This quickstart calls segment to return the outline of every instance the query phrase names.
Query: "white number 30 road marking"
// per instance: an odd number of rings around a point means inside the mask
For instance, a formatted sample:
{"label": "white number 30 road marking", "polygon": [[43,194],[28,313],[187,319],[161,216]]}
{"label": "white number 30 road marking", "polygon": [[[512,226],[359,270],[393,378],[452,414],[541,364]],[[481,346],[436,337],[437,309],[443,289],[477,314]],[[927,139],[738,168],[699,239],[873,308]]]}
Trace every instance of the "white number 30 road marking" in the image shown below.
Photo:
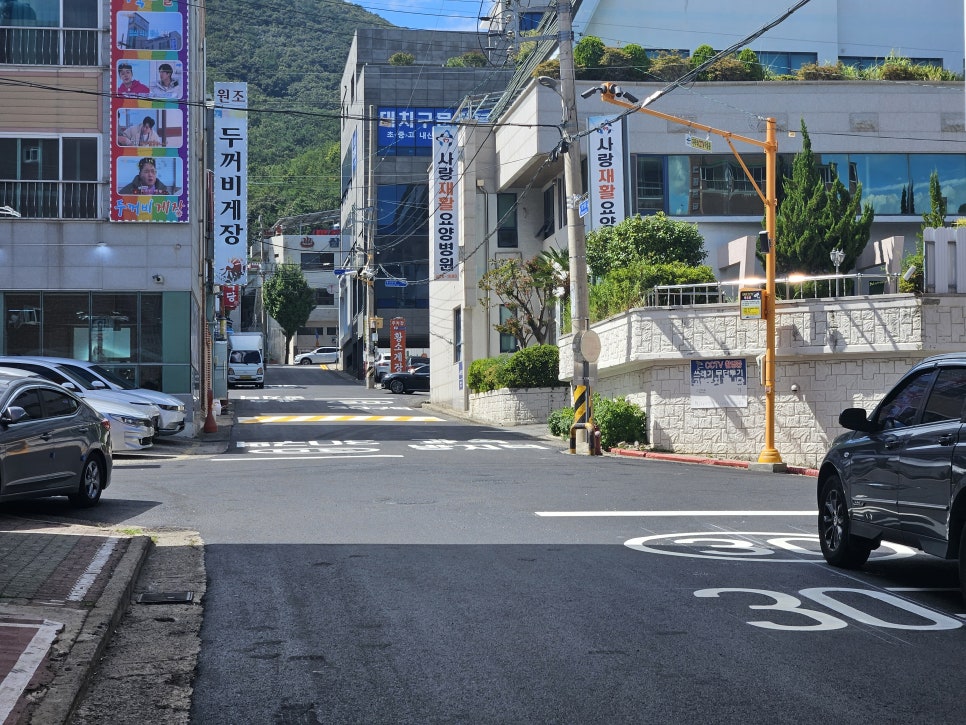
{"label": "white number 30 road marking", "polygon": [[[963,622],[887,593],[861,589],[826,587],[799,590],[800,595],[828,608],[842,616],[864,625],[899,630],[949,630],[963,627]],[[696,591],[694,595],[700,598],[717,598],[726,593],[738,593],[762,596],[774,601],[769,604],[749,604],[750,609],[780,612],[804,618],[809,622],[798,624],[787,624],[766,620],[747,621],[750,625],[764,629],[792,631],[819,631],[839,629],[849,626],[846,620],[818,610],[803,607],[800,599],[784,593],[767,590],[744,588],[710,588]],[[836,592],[862,595],[894,607],[924,620],[923,624],[905,624],[887,621],[839,601],[834,596]]]}

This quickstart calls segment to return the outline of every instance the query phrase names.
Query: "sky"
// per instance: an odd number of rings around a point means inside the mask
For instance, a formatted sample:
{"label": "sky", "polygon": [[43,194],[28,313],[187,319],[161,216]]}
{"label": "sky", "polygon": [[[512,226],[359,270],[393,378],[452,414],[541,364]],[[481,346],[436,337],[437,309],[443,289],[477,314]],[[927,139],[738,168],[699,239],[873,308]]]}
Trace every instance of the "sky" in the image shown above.
{"label": "sky", "polygon": [[491,0],[434,0],[348,0],[400,27],[435,30],[456,30],[471,31],[477,29],[477,18],[491,8]]}

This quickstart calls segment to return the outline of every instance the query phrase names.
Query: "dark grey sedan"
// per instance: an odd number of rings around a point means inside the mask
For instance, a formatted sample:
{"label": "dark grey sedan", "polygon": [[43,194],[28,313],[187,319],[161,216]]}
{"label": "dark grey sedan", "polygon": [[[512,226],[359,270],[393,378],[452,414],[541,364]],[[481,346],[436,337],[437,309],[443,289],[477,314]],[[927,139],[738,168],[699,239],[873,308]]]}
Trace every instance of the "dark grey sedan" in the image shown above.
{"label": "dark grey sedan", "polygon": [[108,421],[82,400],[58,385],[32,374],[0,367],[0,501],[59,495],[66,495],[75,506],[90,507],[98,503],[102,492],[110,483],[112,461]]}
{"label": "dark grey sedan", "polygon": [[959,560],[960,583],[966,597],[966,398],[966,354],[958,353],[927,358],[906,373],[869,416],[863,408],[849,408],[840,415],[839,424],[850,431],[835,440],[821,464],[817,486],[819,512],[818,525],[823,556],[832,565],[847,568],[861,567],[883,540],[908,545],[942,558]]}

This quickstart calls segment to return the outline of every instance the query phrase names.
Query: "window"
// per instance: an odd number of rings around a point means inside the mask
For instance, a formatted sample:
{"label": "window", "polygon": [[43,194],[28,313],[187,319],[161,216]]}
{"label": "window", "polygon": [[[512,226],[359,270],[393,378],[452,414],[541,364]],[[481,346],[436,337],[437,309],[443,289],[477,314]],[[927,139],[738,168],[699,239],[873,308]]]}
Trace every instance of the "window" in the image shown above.
{"label": "window", "polygon": [[635,186],[636,193],[635,202],[635,212],[642,215],[652,214],[665,210],[664,177],[663,158],[652,156],[636,156],[634,167],[636,173]]}
{"label": "window", "polygon": [[[856,56],[840,56],[839,61],[844,65],[848,65],[860,70],[867,69],[884,63],[887,58],[878,57]],[[934,58],[922,57],[920,58],[909,58],[910,63],[917,65],[927,65],[942,68],[943,66],[941,58]]]}
{"label": "window", "polygon": [[890,395],[880,406],[876,419],[887,429],[913,425],[916,421],[917,415],[935,374],[935,370],[927,370],[913,378],[894,391]]}
{"label": "window", "polygon": [[76,411],[78,407],[77,401],[65,393],[47,389],[41,389],[41,393],[44,403],[47,417],[56,417],[73,415]]}
{"label": "window", "polygon": [[922,423],[929,423],[948,420],[957,420],[961,418],[963,410],[963,404],[966,399],[966,368],[954,367],[940,369],[935,383],[926,402],[922,417]]}
{"label": "window", "polygon": [[334,295],[325,288],[314,289],[314,298],[316,306],[334,306],[335,300]]}
{"label": "window", "polygon": [[537,235],[539,238],[545,239],[554,234],[556,228],[555,223],[555,207],[556,185],[554,182],[543,193],[543,223]]}
{"label": "window", "polygon": [[98,217],[99,199],[99,140],[98,136],[82,137],[0,137],[0,206],[10,206],[26,218],[93,219]]}
{"label": "window", "polygon": [[463,345],[462,332],[462,309],[458,307],[453,309],[453,361],[457,363],[462,360]]}
{"label": "window", "polygon": [[776,75],[787,75],[794,74],[804,65],[817,63],[817,54],[804,52],[779,52],[761,51],[756,53],[761,66]]}
{"label": "window", "polygon": [[0,64],[87,66],[99,66],[100,27],[99,12],[100,0],[4,0],[0,5]]}
{"label": "window", "polygon": [[24,409],[30,419],[38,420],[43,418],[42,405],[39,390],[34,387],[17,396],[12,403],[13,406],[18,406]]}
{"label": "window", "polygon": [[326,252],[323,253],[317,252],[300,254],[300,265],[302,270],[310,271],[313,270],[330,270],[334,268],[334,253]]}
{"label": "window", "polygon": [[[517,351],[517,341],[515,336],[511,334],[500,332],[500,353],[511,353]],[[515,317],[504,305],[500,305],[499,309],[500,323],[502,325]]]}
{"label": "window", "polygon": [[518,248],[517,207],[517,193],[497,193],[497,247],[502,248]]}

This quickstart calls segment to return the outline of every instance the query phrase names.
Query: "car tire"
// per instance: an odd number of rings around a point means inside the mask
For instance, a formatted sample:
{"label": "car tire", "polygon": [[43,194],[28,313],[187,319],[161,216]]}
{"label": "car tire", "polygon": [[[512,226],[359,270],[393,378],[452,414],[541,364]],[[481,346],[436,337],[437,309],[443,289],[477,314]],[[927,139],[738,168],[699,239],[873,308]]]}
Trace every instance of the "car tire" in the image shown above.
{"label": "car tire", "polygon": [[833,474],[825,482],[819,499],[818,532],[823,556],[830,565],[841,568],[852,569],[861,567],[868,559],[873,548],[872,543],[854,536],[850,533],[850,522],[847,501],[842,484],[838,476]]}
{"label": "car tire", "polygon": [[312,364],[312,362],[310,358],[304,358],[298,362],[301,365],[308,365]]}
{"label": "car tire", "polygon": [[77,491],[69,496],[69,500],[75,507],[84,508],[89,508],[98,504],[104,487],[106,472],[103,461],[96,454],[88,457],[83,466]]}
{"label": "car tire", "polygon": [[964,601],[966,601],[966,524],[965,522],[961,533],[958,553],[959,557],[958,565],[959,569],[960,584]]}
{"label": "car tire", "polygon": [[400,380],[393,380],[390,384],[390,391],[395,394],[401,394],[405,392],[405,384]]}

